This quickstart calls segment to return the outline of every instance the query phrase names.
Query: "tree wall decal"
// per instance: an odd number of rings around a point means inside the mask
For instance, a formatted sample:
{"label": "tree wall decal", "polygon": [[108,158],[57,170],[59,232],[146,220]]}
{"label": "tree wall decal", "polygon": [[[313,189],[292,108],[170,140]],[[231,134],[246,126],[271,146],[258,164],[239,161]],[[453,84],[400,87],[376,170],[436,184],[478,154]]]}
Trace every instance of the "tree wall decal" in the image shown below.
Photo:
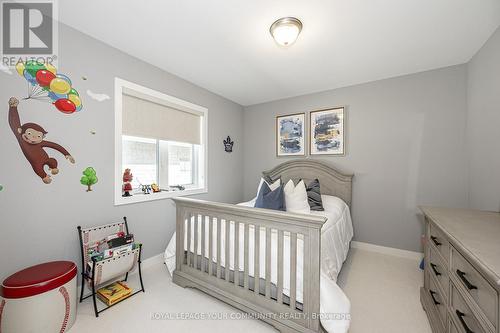
{"label": "tree wall decal", "polygon": [[82,173],[83,173],[83,175],[80,180],[80,183],[87,186],[87,192],[92,191],[92,190],[91,186],[97,183],[98,179],[96,175],[96,171],[91,167],[87,167]]}

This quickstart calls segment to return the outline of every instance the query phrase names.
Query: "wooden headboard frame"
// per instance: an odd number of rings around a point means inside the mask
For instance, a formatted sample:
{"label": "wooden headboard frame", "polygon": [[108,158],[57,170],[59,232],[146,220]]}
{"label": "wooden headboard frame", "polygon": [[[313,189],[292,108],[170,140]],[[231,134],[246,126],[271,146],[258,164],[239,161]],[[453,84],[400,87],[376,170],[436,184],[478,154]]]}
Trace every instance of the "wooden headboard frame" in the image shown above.
{"label": "wooden headboard frame", "polygon": [[286,184],[291,179],[295,182],[301,179],[308,181],[319,179],[321,191],[322,194],[335,196],[340,198],[350,206],[352,201],[352,181],[353,175],[343,173],[326,163],[315,160],[307,159],[293,160],[285,162],[268,171],[264,171],[263,175],[265,179],[269,179],[273,181],[281,177],[282,181]]}

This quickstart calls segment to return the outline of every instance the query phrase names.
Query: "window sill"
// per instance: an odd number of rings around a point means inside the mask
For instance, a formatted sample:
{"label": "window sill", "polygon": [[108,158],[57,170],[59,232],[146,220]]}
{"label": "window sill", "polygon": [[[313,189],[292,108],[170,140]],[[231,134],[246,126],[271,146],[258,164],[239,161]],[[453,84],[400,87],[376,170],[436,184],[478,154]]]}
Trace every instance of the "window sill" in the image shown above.
{"label": "window sill", "polygon": [[143,202],[147,202],[151,201],[168,199],[176,197],[194,195],[199,194],[208,193],[208,188],[196,188],[194,189],[188,189],[180,191],[173,191],[154,193],[148,194],[138,193],[128,197],[124,197],[120,196],[115,198],[115,206],[131,204]]}

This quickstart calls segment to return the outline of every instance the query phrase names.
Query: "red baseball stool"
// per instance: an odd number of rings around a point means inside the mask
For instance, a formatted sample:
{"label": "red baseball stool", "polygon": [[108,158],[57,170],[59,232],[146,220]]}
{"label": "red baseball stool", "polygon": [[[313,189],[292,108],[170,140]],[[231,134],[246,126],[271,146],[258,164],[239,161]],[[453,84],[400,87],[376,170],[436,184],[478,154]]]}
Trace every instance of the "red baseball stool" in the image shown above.
{"label": "red baseball stool", "polygon": [[54,261],[30,267],[20,271],[5,279],[0,288],[0,333],[33,333],[37,332],[52,333],[63,333],[70,329],[76,319],[77,301],[77,267],[73,262],[65,261]]}

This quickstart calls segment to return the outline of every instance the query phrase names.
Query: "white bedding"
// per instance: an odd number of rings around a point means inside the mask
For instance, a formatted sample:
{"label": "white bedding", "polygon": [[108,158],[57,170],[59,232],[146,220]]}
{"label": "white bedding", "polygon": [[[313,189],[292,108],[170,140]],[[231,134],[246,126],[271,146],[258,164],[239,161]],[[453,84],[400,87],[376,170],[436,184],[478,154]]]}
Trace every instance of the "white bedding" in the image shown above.
{"label": "white bedding", "polygon": [[[320,311],[322,315],[321,322],[324,328],[330,333],[336,333],[347,332],[349,325],[350,302],[336,283],[337,278],[343,263],[346,259],[353,233],[352,223],[349,208],[341,199],[331,196],[321,195],[325,211],[312,211],[311,214],[327,217],[327,221],[322,228],[321,264]],[[283,293],[290,296],[290,245],[289,236],[285,232],[284,239],[284,268]],[[297,301],[302,303],[303,271],[303,240],[298,236],[297,243]],[[277,232],[271,232],[271,243],[271,279],[272,283],[277,283]],[[165,262],[171,274],[175,268],[175,232],[165,251]],[[265,279],[265,229],[261,228],[260,233],[260,277]],[[230,228],[230,249],[229,268],[234,270],[234,225],[231,221]],[[239,232],[240,236],[239,265],[240,272],[244,270],[243,249],[244,228],[240,228]],[[250,225],[249,232],[249,253],[253,255],[254,244],[254,228]],[[225,223],[221,223],[221,248],[225,249]],[[254,277],[254,269],[253,256],[249,255],[249,275]],[[214,236],[213,261],[216,261],[216,224],[214,223],[213,238]],[[221,265],[225,268],[225,253],[224,249],[221,254]],[[253,207],[254,200],[239,205]],[[198,239],[198,254],[201,254],[201,239]],[[201,217],[198,224],[198,231],[201,235]],[[191,242],[191,251],[194,251],[194,238]],[[204,257],[208,257],[208,246],[206,246]],[[206,232],[205,244],[208,244],[208,232]],[[208,231],[208,220],[205,220],[205,227]]]}

